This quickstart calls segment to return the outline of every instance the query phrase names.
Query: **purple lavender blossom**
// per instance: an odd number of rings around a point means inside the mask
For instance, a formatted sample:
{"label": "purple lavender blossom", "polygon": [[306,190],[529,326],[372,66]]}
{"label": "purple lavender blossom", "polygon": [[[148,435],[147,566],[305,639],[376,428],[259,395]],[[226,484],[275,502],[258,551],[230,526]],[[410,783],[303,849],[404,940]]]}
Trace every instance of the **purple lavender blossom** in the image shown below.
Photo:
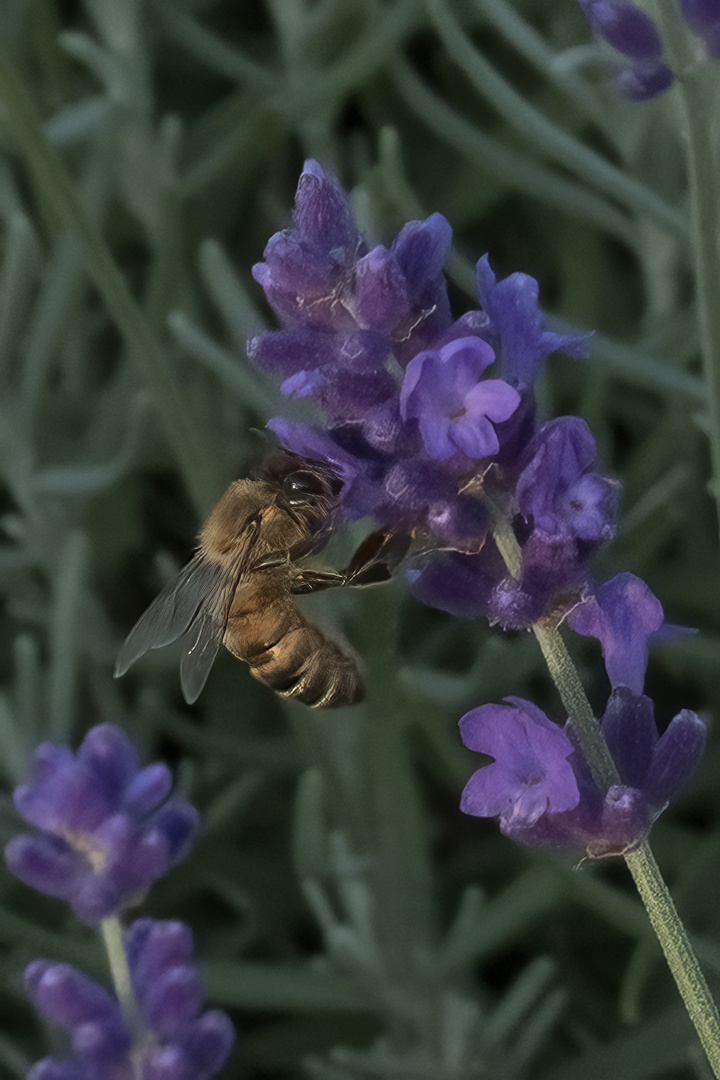
{"label": "purple lavender blossom", "polygon": [[587,424],[579,418],[570,416],[557,418],[543,425],[529,443],[522,460],[523,467],[515,488],[519,509],[525,519],[532,522],[534,530],[550,536],[567,535],[579,540],[598,544],[613,538],[614,520],[619,484],[589,470],[596,458],[596,445]]}
{"label": "purple lavender blossom", "polygon": [[720,0],[680,0],[680,6],[682,14],[691,27],[699,31],[706,31],[720,24]]}
{"label": "purple lavender blossom", "polygon": [[621,54],[633,62],[622,70],[614,82],[615,89],[622,95],[632,100],[646,100],[668,89],[674,80],[674,74],[662,59],[662,43],[655,24],[649,15],[628,0],[578,0],[593,30]]}
{"label": "purple lavender blossom", "polygon": [[269,241],[264,253],[265,261],[253,267],[253,276],[262,285],[271,306],[285,325],[353,327],[353,320],[345,310],[343,302],[356,258],[366,253],[353,220],[349,202],[337,179],[313,161],[307,161],[298,184],[293,219],[294,227],[275,234]]}
{"label": "purple lavender blossom", "polygon": [[621,95],[633,101],[642,101],[647,100],[667,90],[674,81],[674,75],[670,68],[662,61],[641,61],[625,69],[614,79],[614,86]]}
{"label": "purple lavender blossom", "polygon": [[[272,239],[255,273],[284,327],[258,336],[248,346],[252,361],[282,378],[282,393],[319,404],[327,420],[321,427],[275,417],[269,424],[287,450],[332,462],[343,480],[339,506],[347,521],[371,515],[380,528],[413,533],[423,554],[408,570],[418,597],[438,607],[525,628],[548,612],[561,613],[577,602],[586,584],[584,565],[598,546],[612,536],[617,486],[591,470],[596,448],[584,422],[568,417],[535,430],[534,383],[547,356],[557,350],[574,357],[585,355],[588,335],[550,331],[538,303],[538,282],[524,273],[497,280],[485,255],[477,266],[478,295],[483,308],[451,320],[441,265],[452,236],[442,215],[407,224],[390,247],[369,247],[353,225],[349,204],[335,178],[310,161],[300,179],[293,226]],[[522,552],[522,573],[517,581],[509,576],[492,538],[487,496],[508,508]]]}
{"label": "purple lavender blossom", "polygon": [[65,1059],[47,1058],[34,1065],[28,1080],[122,1080],[142,1074],[143,1080],[208,1080],[223,1067],[235,1037],[228,1015],[216,1009],[201,1014],[201,994],[197,973],[192,964],[192,938],[188,927],[179,922],[162,922],[142,918],[131,925],[124,935],[137,1014],[130,1025],[114,995],[70,966],[37,959],[25,971],[25,988],[34,1005],[50,1023],[64,1029],[70,1037],[71,1056]]}
{"label": "purple lavender blossom", "polygon": [[520,402],[519,393],[500,379],[479,381],[480,375],[495,360],[491,347],[479,338],[460,338],[437,350],[418,353],[408,365],[400,394],[400,408],[402,419],[416,418],[426,452],[432,459],[445,460],[452,458],[459,451],[472,459],[482,459],[496,454],[499,448],[499,439],[494,425],[509,419]]}
{"label": "purple lavender blossom", "polygon": [[135,750],[124,732],[113,724],[101,724],[88,733],[75,756],[69,748],[44,742],[33,754],[33,779],[14,790],[15,807],[24,819],[41,831],[37,834],[23,834],[12,839],[5,848],[5,858],[10,871],[31,887],[69,902],[78,918],[92,924],[140,900],[151,883],[163,875],[185,855],[198,825],[197,811],[183,799],[168,797],[173,781],[168,767],[160,763],[141,768]]}
{"label": "purple lavender blossom", "polygon": [[515,531],[521,553],[521,571],[517,580],[510,576],[489,535],[476,555],[453,553],[413,562],[411,584],[414,594],[426,603],[461,617],[487,616],[491,623],[518,630],[551,613],[556,617],[577,604],[588,587],[584,567],[589,557],[613,536],[618,484],[590,470],[597,454],[594,440],[585,422],[575,417],[560,417],[542,426],[528,443],[518,462],[519,473],[514,485],[514,498],[518,512]]}
{"label": "purple lavender blossom", "polygon": [[[645,839],[654,821],[692,774],[703,753],[706,736],[705,725],[695,713],[685,709],[674,718],[662,736],[658,736],[652,701],[643,694],[648,638],[660,629],[663,619],[662,607],[647,586],[632,574],[622,574],[601,586],[569,614],[567,622],[577,631],[600,639],[606,667],[613,689],[600,727],[621,781],[603,792],[595,781],[569,721],[562,733],[534,705],[509,697],[507,706],[489,705],[472,711],[460,721],[461,736],[468,748],[493,755],[497,762],[473,775],[465,790],[460,809],[477,816],[499,816],[501,831],[527,845],[584,848],[591,857],[624,853]],[[567,772],[569,762],[579,797],[565,808],[552,793],[556,783],[567,795],[571,787]],[[532,777],[535,801],[526,792],[527,776]],[[559,733],[549,745],[548,725]],[[546,807],[536,814],[544,793],[548,794]],[[563,762],[557,758],[563,746]]]}
{"label": "purple lavender blossom", "polygon": [[490,266],[489,259],[486,254],[477,262],[476,277],[478,297],[487,319],[487,324],[481,332],[495,347],[500,363],[501,376],[507,382],[521,390],[532,386],[544,361],[551,353],[560,352],[575,358],[586,356],[590,333],[556,333],[545,328],[545,318],[538,304],[539,287],[537,281],[529,275],[515,272],[499,282]]}
{"label": "purple lavender blossom", "polygon": [[703,753],[706,728],[695,714],[686,709],[675,717],[663,735],[658,737],[651,700],[622,686],[613,691],[602,721],[603,732],[621,781],[603,792],[594,781],[570,725],[561,730],[530,702],[508,697],[505,705],[486,705],[470,712],[460,720],[461,739],[470,749],[491,755],[496,761],[474,773],[465,788],[461,802],[462,812],[481,817],[498,817],[501,832],[526,845],[585,849],[591,858],[624,853],[645,839],[653,822],[688,779]]}
{"label": "purple lavender blossom", "polygon": [[[425,220],[406,223],[389,250],[381,245],[371,249],[355,228],[349,201],[336,178],[311,159],[306,162],[298,185],[292,228],[273,235],[264,252],[265,262],[254,265],[252,274],[262,286],[273,309],[286,328],[342,333],[362,331],[383,337],[401,361],[433,341],[451,324],[450,312],[442,265],[453,234],[447,220],[437,212]],[[264,334],[250,342],[249,353],[258,365],[274,371],[277,352]]]}
{"label": "purple lavender blossom", "polygon": [[580,4],[593,29],[618,51],[634,60],[658,60],[662,53],[662,46],[656,26],[650,16],[627,0],[580,0]]}
{"label": "purple lavender blossom", "polygon": [[567,735],[531,703],[511,696],[505,705],[484,705],[466,714],[459,723],[463,743],[470,749],[491,755],[495,761],[476,772],[464,789],[460,809],[469,815],[499,817],[501,830],[510,834],[516,829],[531,828],[543,814],[563,812],[574,809],[580,798],[574,773],[568,759],[575,750]]}
{"label": "purple lavender blossom", "polygon": [[679,713],[659,738],[655,723],[653,702],[644,695],[636,695],[626,687],[621,686],[613,690],[602,720],[602,731],[621,776],[626,783],[643,790],[653,817],[660,813],[688,780],[703,753],[706,739],[705,726],[696,714],[687,709]]}
{"label": "purple lavender blossom", "polygon": [[663,622],[663,610],[659,601],[644,582],[631,573],[623,573],[596,587],[591,594],[567,615],[567,624],[577,633],[596,638],[600,641],[607,673],[613,688],[626,686],[636,694],[642,693],[647,662],[647,640],[659,630]]}

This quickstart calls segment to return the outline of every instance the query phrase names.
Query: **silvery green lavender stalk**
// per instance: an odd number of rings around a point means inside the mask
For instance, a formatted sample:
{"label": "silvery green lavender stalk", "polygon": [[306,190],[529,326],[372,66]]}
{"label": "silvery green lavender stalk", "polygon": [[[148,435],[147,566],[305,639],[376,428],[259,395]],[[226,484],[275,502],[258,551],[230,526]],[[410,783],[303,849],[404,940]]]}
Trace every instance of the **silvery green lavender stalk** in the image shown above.
{"label": "silvery green lavender stalk", "polygon": [[184,923],[141,918],[123,927],[119,915],[142,900],[149,886],[185,855],[198,825],[197,811],[183,799],[170,796],[172,777],[164,763],[141,767],[134,748],[122,730],[107,722],[90,730],[75,755],[68,747],[45,743],[35,751],[31,781],[18,787],[13,796],[18,813],[38,831],[13,838],[5,848],[6,863],[13,874],[35,889],[68,902],[80,920],[101,929],[112,974],[114,993],[67,964],[39,958],[28,965],[24,975],[25,991],[46,1021],[67,1033],[70,1052],[64,1058],[46,1057],[32,1067],[27,1080],[210,1080],[223,1066],[235,1038],[229,1018],[218,1009],[201,1013],[201,988],[192,960],[192,934]]}
{"label": "silvery green lavender stalk", "polygon": [[[498,281],[486,255],[476,265],[478,308],[453,319],[441,267],[451,241],[451,227],[440,214],[406,224],[390,247],[368,245],[356,228],[347,198],[335,176],[309,160],[299,181],[292,226],[272,237],[254,273],[281,323],[281,330],[262,333],[250,343],[249,354],[255,365],[280,377],[285,396],[312,400],[324,412],[325,422],[313,425],[276,417],[268,424],[288,451],[332,463],[342,478],[341,509],[347,521],[371,515],[381,529],[408,531],[417,541],[405,574],[411,590],[422,602],[461,618],[487,618],[492,625],[535,632],[569,717],[562,729],[530,702],[516,698],[472,710],[460,722],[465,745],[495,758],[472,777],[463,794],[461,808],[470,815],[498,818],[502,832],[523,844],[583,850],[590,857],[625,857],[716,1075],[720,1075],[720,1022],[708,990],[647,843],[652,824],[693,771],[705,746],[705,726],[693,712],[682,710],[659,737],[652,701],[642,693],[649,640],[667,632],[660,602],[640,579],[627,572],[603,583],[592,576],[588,560],[614,536],[618,485],[595,470],[596,445],[586,422],[575,416],[538,419],[533,386],[548,355],[558,351],[578,358],[586,351],[587,335],[549,330],[538,304],[538,282],[521,272]],[[561,625],[599,641],[612,690],[603,718],[596,720],[559,633]],[[614,45],[632,31],[636,59],[643,59],[645,20],[634,16],[612,32]],[[604,4],[601,28],[610,35],[608,10],[627,6]],[[652,44],[644,59],[658,62],[658,41]]]}

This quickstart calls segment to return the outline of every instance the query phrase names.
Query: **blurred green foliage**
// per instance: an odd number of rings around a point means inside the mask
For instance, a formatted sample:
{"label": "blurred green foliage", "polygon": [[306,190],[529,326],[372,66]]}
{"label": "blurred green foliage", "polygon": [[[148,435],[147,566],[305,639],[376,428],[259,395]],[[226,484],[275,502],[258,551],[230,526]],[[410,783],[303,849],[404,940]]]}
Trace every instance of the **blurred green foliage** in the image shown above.
{"label": "blurred green foliage", "polygon": [[[247,474],[264,452],[255,430],[285,405],[245,359],[244,342],[271,319],[250,272],[270,235],[287,223],[303,157],[313,156],[340,173],[367,233],[386,243],[406,220],[440,210],[456,229],[450,272],[456,309],[473,304],[471,266],[486,250],[500,275],[520,269],[539,278],[542,304],[556,316],[598,331],[590,362],[552,359],[540,393],[544,414],[578,413],[591,423],[605,468],[625,485],[620,532],[597,572],[633,571],[648,581],[673,621],[700,628],[655,652],[647,681],[662,724],[684,706],[717,716],[720,679],[720,580],[693,306],[681,139],[671,98],[632,106],[603,89],[604,60],[572,0],[11,0],[0,0],[0,583],[5,613],[0,629],[1,839],[19,829],[9,795],[42,738],[76,742],[88,727],[107,718],[123,724],[149,761],[161,754],[177,766],[179,784],[204,814],[205,830],[191,857],[150,894],[143,911],[192,923],[210,997],[234,1013],[240,1038],[225,1077],[418,1080],[647,1078],[704,1076],[696,1041],[622,865],[590,865],[516,848],[489,823],[460,817],[461,786],[479,762],[460,747],[455,724],[465,708],[511,694],[529,697],[562,719],[531,636],[507,635],[420,608],[400,586],[312,598],[309,610],[341,628],[368,665],[366,703],[325,717],[278,700],[226,654],[219,659],[197,707],[182,703],[173,649],[148,655],[120,684],[111,678],[116,648],[145,605],[190,553],[201,519],[232,478]],[[35,895],[3,873],[0,879],[0,1075],[19,1078],[48,1048],[19,988],[23,964],[39,954],[71,961],[98,975],[105,969],[98,945],[58,903]],[[695,785],[657,824],[653,842],[713,986],[720,978],[720,914],[714,877],[720,852],[720,755],[714,731]],[[607,689],[596,649],[583,641],[573,646],[594,703],[601,709]],[[327,556],[339,565],[353,540],[338,536]]]}

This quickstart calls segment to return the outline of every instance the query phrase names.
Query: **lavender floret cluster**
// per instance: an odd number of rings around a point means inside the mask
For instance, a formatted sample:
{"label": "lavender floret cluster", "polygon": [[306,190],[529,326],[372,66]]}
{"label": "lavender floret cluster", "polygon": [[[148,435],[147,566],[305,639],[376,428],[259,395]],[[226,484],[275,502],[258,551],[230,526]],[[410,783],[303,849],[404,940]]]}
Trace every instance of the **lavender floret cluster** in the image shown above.
{"label": "lavender floret cluster", "polygon": [[680,6],[682,14],[689,26],[701,39],[704,44],[708,56],[714,59],[720,59],[720,0],[680,0]]}
{"label": "lavender floret cluster", "polygon": [[656,728],[653,703],[643,692],[648,640],[661,629],[663,610],[649,588],[632,574],[623,574],[604,585],[571,613],[567,622],[576,632],[599,639],[612,691],[600,727],[621,780],[603,792],[591,774],[569,721],[563,730],[549,720],[533,703],[517,698],[507,698],[505,704],[490,704],[470,711],[460,721],[461,738],[469,749],[491,755],[495,763],[476,772],[465,787],[460,806],[465,812],[477,816],[498,816],[501,831],[517,840],[537,846],[584,848],[592,858],[625,853],[646,837],[653,822],[688,779],[702,755],[706,738],[705,726],[695,713],[684,709],[672,721],[660,737]]}
{"label": "lavender floret cluster", "polygon": [[[312,400],[325,417],[314,425],[277,417],[268,424],[289,451],[333,463],[343,480],[341,507],[347,520],[371,515],[380,529],[408,531],[415,541],[406,576],[417,598],[443,611],[516,629],[568,627],[600,641],[612,692],[601,726],[620,781],[604,791],[592,774],[571,726],[562,731],[531,703],[516,699],[471,711],[460,723],[466,745],[495,757],[494,764],[477,772],[465,790],[462,806],[467,813],[498,817],[503,831],[526,843],[582,847],[592,856],[625,852],[644,840],[652,823],[694,769],[704,747],[705,728],[694,712],[681,711],[661,738],[655,726],[652,702],[642,694],[649,639],[663,632],[663,608],[646,585],[629,573],[598,584],[587,569],[591,556],[614,535],[619,486],[595,470],[596,444],[585,421],[570,415],[537,423],[533,386],[548,354],[559,351],[576,358],[586,352],[587,335],[550,330],[538,303],[537,281],[517,272],[498,282],[486,255],[478,261],[476,275],[479,308],[452,319],[441,263],[451,241],[451,227],[440,214],[405,225],[391,247],[371,247],[356,230],[349,201],[335,177],[310,160],[300,177],[292,227],[273,236],[255,273],[283,327],[251,341],[248,353],[258,366],[281,377],[285,396]],[[660,41],[647,17],[611,0],[590,6],[612,41],[639,62],[659,56]],[[502,547],[502,526],[516,552],[517,568]]]}
{"label": "lavender floret cluster", "polygon": [[580,4],[594,32],[608,43],[628,61],[618,76],[615,84],[618,91],[624,96],[634,100],[645,100],[665,91],[671,86],[674,80],[674,74],[663,58],[662,42],[652,18],[628,0],[580,0]]}
{"label": "lavender floret cluster", "polygon": [[[348,200],[335,177],[310,160],[300,177],[292,227],[272,237],[254,274],[284,327],[251,340],[248,354],[257,365],[281,377],[283,394],[314,400],[327,419],[315,426],[277,417],[268,424],[286,448],[304,456],[331,461],[343,478],[342,507],[347,520],[371,515],[382,529],[409,531],[434,552],[433,558],[419,558],[409,575],[414,592],[425,602],[459,616],[484,616],[507,627],[527,627],[566,596],[579,596],[589,555],[612,535],[617,485],[592,470],[596,445],[586,425],[575,417],[560,418],[535,430],[533,384],[547,354],[558,350],[577,357],[585,351],[587,335],[549,331],[539,306],[537,281],[519,272],[498,283],[486,257],[476,267],[481,308],[453,320],[441,267],[453,233],[441,214],[406,224],[390,247],[370,247],[356,230]],[[494,544],[487,502],[478,494],[504,496],[518,491],[522,503],[517,527],[523,550],[523,572],[519,581],[510,578]]]}
{"label": "lavender floret cluster", "polygon": [[77,917],[91,925],[141,900],[148,887],[184,856],[197,830],[198,812],[185,800],[169,796],[172,785],[171,771],[161,762],[141,769],[136,751],[125,733],[113,724],[102,724],[89,731],[76,755],[67,747],[43,742],[33,754],[31,782],[19,786],[14,793],[15,807],[24,819],[41,831],[12,838],[5,850],[6,861],[13,874],[32,887],[70,903]]}
{"label": "lavender floret cluster", "polygon": [[44,1019],[68,1033],[73,1057],[42,1059],[32,1068],[27,1080],[129,1080],[138,1076],[145,1080],[207,1080],[218,1072],[227,1058],[235,1036],[228,1016],[217,1009],[201,1013],[201,995],[197,973],[192,963],[192,939],[189,929],[181,922],[141,919],[130,925],[124,937],[138,1014],[131,1018],[124,1016],[113,993],[68,965],[36,959],[26,969],[24,978],[27,994]]}
{"label": "lavender floret cluster", "polygon": [[[33,754],[31,781],[16,788],[13,799],[20,814],[39,831],[14,837],[5,848],[6,865],[20,880],[46,894],[66,900],[82,921],[92,924],[111,919],[142,900],[148,887],[185,856],[199,824],[198,812],[184,799],[170,796],[173,776],[163,763],[142,767],[133,745],[122,730],[108,722],[90,729],[76,755],[67,747],[45,742]],[[32,1067],[27,1080],[210,1080],[224,1064],[235,1038],[231,1022],[222,1011],[201,1012],[201,990],[192,959],[192,935],[183,923],[139,919],[124,931],[124,949],[131,985],[119,998],[69,965],[42,959],[32,962],[25,971],[25,991],[42,1015],[69,1035],[70,1056],[45,1058]]]}
{"label": "lavender floret cluster", "polygon": [[[580,5],[594,32],[609,44],[623,57],[623,66],[615,82],[615,87],[620,94],[632,100],[646,100],[664,92],[674,83],[676,74],[664,59],[661,39],[653,19],[629,0],[579,0]],[[716,0],[679,0],[681,13],[690,28],[700,40],[706,56],[712,59],[720,59],[720,2]]]}

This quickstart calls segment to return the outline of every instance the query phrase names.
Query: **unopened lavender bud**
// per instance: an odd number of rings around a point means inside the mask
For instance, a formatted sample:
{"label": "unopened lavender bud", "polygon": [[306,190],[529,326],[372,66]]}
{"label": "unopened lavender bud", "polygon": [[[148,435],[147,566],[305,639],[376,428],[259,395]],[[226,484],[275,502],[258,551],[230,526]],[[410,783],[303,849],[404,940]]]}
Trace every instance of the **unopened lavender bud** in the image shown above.
{"label": "unopened lavender bud", "polygon": [[662,53],[662,44],[656,27],[649,15],[627,0],[580,0],[584,12],[594,30],[616,49],[624,55],[636,60],[658,60]]}

